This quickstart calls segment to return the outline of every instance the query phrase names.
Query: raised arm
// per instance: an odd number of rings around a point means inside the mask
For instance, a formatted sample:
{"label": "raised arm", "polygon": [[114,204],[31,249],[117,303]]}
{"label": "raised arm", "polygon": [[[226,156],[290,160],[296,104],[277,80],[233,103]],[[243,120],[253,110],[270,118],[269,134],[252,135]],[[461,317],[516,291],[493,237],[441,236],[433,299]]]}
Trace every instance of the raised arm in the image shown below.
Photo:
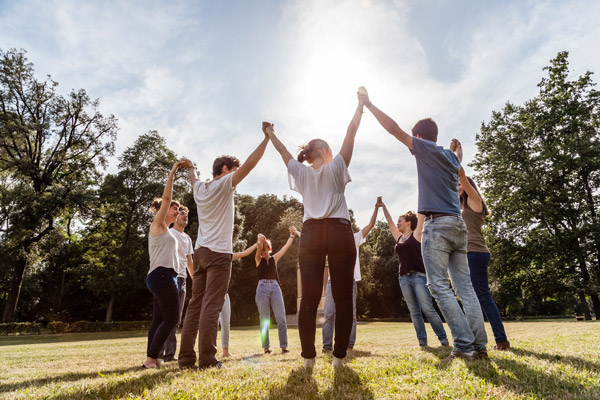
{"label": "raised arm", "polygon": [[300,238],[301,236],[301,232],[297,230],[293,225],[291,228],[290,226],[290,232],[291,232],[296,235]]}
{"label": "raised arm", "polygon": [[340,153],[344,159],[347,166],[349,166],[352,156],[355,139],[355,136],[360,125],[361,120],[363,112],[364,103],[360,96],[359,97],[358,105],[353,117],[349,124],[345,138],[341,148]]}
{"label": "raised arm", "polygon": [[168,176],[162,196],[162,201],[161,206],[154,218],[154,219],[150,227],[150,235],[154,236],[158,236],[164,233],[168,227],[165,222],[166,217],[168,213],[172,199],[172,194],[173,182],[174,176],[180,166],[181,166],[182,162],[178,160],[173,166]]}
{"label": "raised arm", "polygon": [[396,242],[397,241],[401,235],[400,231],[398,229],[385,205],[381,200],[378,204],[380,203],[382,208],[383,208],[384,214],[390,230]]}
{"label": "raised arm", "polygon": [[258,234],[257,241],[257,250],[255,256],[256,268],[260,264],[263,247],[266,242],[266,239],[264,235],[260,234]]}
{"label": "raised arm", "polygon": [[289,162],[293,157],[291,153],[287,149],[283,143],[279,140],[274,131],[274,125],[268,122],[263,122],[263,132],[269,137],[275,148],[280,154],[287,169],[287,167]]}
{"label": "raised arm", "polygon": [[256,242],[255,244],[254,244],[243,251],[241,252],[233,253],[232,258],[232,260],[234,260],[245,257],[252,253],[253,251],[257,249],[258,246]]}
{"label": "raised arm", "polygon": [[280,258],[284,256],[287,251],[292,244],[294,239],[295,234],[292,230],[293,226],[289,228],[290,232],[290,235],[287,241],[283,247],[275,254],[273,256],[276,262],[278,262]]}
{"label": "raised arm", "polygon": [[468,180],[464,170],[461,165],[459,173],[459,181],[462,186],[463,190],[467,193],[468,197],[467,201],[468,205],[473,211],[480,214],[483,210],[482,200],[480,196],[475,189]]}
{"label": "raised arm", "polygon": [[423,227],[424,225],[425,215],[421,214],[418,214],[417,217],[418,221],[417,226],[413,233],[413,237],[420,243],[421,243],[422,237]]}
{"label": "raised arm", "polygon": [[268,144],[269,138],[266,134],[262,142],[258,146],[249,156],[243,164],[236,170],[232,179],[232,183],[234,187],[238,185],[250,172],[258,163],[262,157]]}
{"label": "raised arm", "polygon": [[362,235],[365,239],[374,226],[376,222],[379,207],[382,207],[383,203],[381,203],[377,201],[370,221],[369,224],[362,229]]}
{"label": "raised arm", "polygon": [[401,129],[397,123],[387,115],[376,107],[370,100],[367,91],[362,86],[359,90],[359,99],[361,96],[366,108],[367,107],[378,121],[382,127],[400,141],[410,149],[412,150],[412,136],[407,133]]}
{"label": "raised arm", "polygon": [[193,188],[195,184],[199,179],[196,173],[195,168],[191,160],[186,159],[182,159],[182,167],[188,169],[188,173],[191,184]]}
{"label": "raised arm", "polygon": [[463,155],[463,149],[461,144],[459,140],[455,138],[451,141],[449,148],[452,152],[454,152],[457,157],[459,161],[459,163],[462,163]]}

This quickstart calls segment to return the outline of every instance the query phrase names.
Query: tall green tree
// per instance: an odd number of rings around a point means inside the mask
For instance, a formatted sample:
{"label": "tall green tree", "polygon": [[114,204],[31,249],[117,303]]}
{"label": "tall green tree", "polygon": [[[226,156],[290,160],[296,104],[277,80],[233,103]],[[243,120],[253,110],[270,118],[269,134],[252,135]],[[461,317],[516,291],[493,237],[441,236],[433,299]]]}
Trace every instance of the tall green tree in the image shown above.
{"label": "tall green tree", "polygon": [[57,83],[49,77],[43,81],[36,79],[32,64],[27,61],[24,52],[12,49],[5,52],[0,49],[0,168],[3,172],[0,221],[0,238],[3,243],[3,251],[9,252],[13,260],[8,273],[9,281],[1,321],[13,322],[25,271],[35,253],[36,245],[54,229],[55,220],[68,212],[82,208],[100,177],[100,168],[106,166],[107,156],[113,155],[117,129],[116,119],[112,115],[105,117],[98,110],[99,100],[91,100],[84,90],[72,91],[66,98],[56,93]]}
{"label": "tall green tree", "polygon": [[550,293],[570,289],[576,292],[587,318],[591,319],[586,297],[590,297],[597,316],[600,311],[600,220],[598,214],[600,186],[600,92],[594,89],[591,71],[573,79],[569,77],[568,52],[561,52],[544,69],[549,74],[539,82],[539,94],[521,106],[508,103],[501,112],[493,112],[490,122],[482,124],[481,131],[476,138],[478,151],[472,164],[477,172],[476,180],[483,185],[493,213],[491,220],[496,235],[526,247],[531,261],[527,267],[538,272],[538,285],[545,286]]}

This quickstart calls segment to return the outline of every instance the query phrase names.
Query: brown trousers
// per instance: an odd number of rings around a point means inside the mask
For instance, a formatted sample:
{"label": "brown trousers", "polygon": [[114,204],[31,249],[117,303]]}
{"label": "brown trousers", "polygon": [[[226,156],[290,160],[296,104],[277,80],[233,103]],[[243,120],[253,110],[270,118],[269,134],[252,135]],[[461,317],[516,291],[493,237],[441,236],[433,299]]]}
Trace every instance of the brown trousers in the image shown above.
{"label": "brown trousers", "polygon": [[[217,349],[216,344],[219,315],[223,307],[225,294],[227,294],[231,272],[232,254],[214,252],[207,248],[201,247],[194,251],[194,273],[192,287],[192,295],[186,311],[181,338],[181,343],[178,361],[181,368],[193,366],[197,359],[199,367],[211,366],[218,362],[216,357]],[[198,359],[196,355],[194,348],[195,340],[198,335]]]}

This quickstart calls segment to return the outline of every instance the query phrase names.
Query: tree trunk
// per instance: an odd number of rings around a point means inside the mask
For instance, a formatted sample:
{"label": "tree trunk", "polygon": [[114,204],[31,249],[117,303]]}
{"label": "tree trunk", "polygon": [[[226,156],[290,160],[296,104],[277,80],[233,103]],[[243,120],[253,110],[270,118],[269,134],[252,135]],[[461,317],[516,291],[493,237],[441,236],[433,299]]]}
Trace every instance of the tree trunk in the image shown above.
{"label": "tree trunk", "polygon": [[595,319],[598,321],[599,320],[600,308],[600,299],[597,292],[592,294],[590,294],[594,310],[595,315]]}
{"label": "tree trunk", "polygon": [[2,323],[14,322],[16,310],[22,284],[25,269],[27,262],[27,258],[25,254],[19,254],[15,261],[15,270],[14,270],[10,285],[9,294],[4,307],[1,320]]}
{"label": "tree trunk", "polygon": [[585,317],[585,320],[592,320],[590,310],[588,306],[584,291],[579,289],[578,294],[580,301],[580,311],[578,312],[583,312]]}
{"label": "tree trunk", "polygon": [[108,304],[106,313],[105,322],[112,322],[113,320],[113,308],[115,299],[115,295],[114,291],[111,295],[111,296],[110,300]]}

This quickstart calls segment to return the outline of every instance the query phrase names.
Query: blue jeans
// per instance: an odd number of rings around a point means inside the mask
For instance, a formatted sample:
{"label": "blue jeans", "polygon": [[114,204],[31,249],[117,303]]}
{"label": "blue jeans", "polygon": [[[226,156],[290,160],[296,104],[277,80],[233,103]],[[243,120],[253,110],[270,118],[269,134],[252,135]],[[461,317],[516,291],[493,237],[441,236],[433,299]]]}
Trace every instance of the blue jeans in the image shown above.
{"label": "blue jeans", "polygon": [[[455,350],[467,352],[475,350],[485,350],[487,341],[482,311],[471,282],[466,252],[467,230],[464,222],[460,216],[443,216],[434,219],[425,221],[422,240],[422,255],[427,274],[428,286],[440,309],[451,331],[453,338],[453,345]],[[464,313],[457,300],[457,295],[463,305]],[[449,284],[449,276],[456,295]]]}
{"label": "blue jeans", "polygon": [[[333,348],[333,337],[336,312],[336,308],[331,289],[331,281],[328,280],[326,291],[324,309],[324,320],[322,328],[323,346],[323,350],[331,351]],[[357,285],[356,281],[354,281],[353,288],[353,323],[348,346],[349,349],[353,349],[356,339],[356,324],[357,326],[356,311]]]}
{"label": "blue jeans", "polygon": [[153,315],[148,334],[147,356],[151,358],[158,358],[162,347],[170,333],[176,326],[180,315],[178,290],[177,281],[177,274],[172,268],[158,267],[147,275],[147,286],[153,296]]}
{"label": "blue jeans", "polygon": [[186,277],[177,277],[177,283],[179,299],[179,318],[176,325],[167,338],[164,344],[161,349],[159,358],[162,358],[167,361],[174,359],[176,352],[177,342],[176,335],[178,326],[181,320],[184,305],[186,294]]}
{"label": "blue jeans", "polygon": [[492,297],[489,286],[488,267],[491,257],[490,253],[480,252],[468,252],[467,255],[470,272],[471,281],[476,294],[480,303],[482,309],[489,321],[493,331],[496,342],[508,342],[500,313]]}
{"label": "blue jeans", "polygon": [[231,312],[230,299],[228,293],[225,296],[225,301],[223,307],[219,316],[219,322],[221,329],[221,338],[222,348],[229,348],[229,340],[230,324]]}
{"label": "blue jeans", "polygon": [[438,338],[442,345],[448,345],[448,339],[441,319],[434,307],[432,297],[427,286],[427,275],[420,272],[412,272],[399,277],[399,282],[404,299],[409,309],[412,322],[414,326],[420,346],[427,346],[427,334],[424,321],[422,314],[425,314]]}
{"label": "blue jeans", "polygon": [[287,325],[286,316],[283,298],[281,290],[277,281],[268,279],[260,279],[256,291],[255,301],[258,307],[260,319],[260,328],[262,347],[267,350],[270,346],[269,336],[270,316],[271,307],[277,323],[280,348],[287,348],[288,344],[287,339]]}

